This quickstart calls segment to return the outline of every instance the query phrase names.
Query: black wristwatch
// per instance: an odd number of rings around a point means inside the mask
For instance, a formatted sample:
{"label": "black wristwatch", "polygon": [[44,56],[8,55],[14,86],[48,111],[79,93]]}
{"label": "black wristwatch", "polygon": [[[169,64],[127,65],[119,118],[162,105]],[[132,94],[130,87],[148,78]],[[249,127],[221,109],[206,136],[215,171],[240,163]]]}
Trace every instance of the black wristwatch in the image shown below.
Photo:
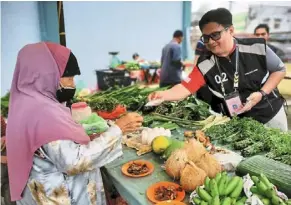
{"label": "black wristwatch", "polygon": [[262,100],[265,100],[267,98],[267,94],[262,90],[258,91],[262,94]]}

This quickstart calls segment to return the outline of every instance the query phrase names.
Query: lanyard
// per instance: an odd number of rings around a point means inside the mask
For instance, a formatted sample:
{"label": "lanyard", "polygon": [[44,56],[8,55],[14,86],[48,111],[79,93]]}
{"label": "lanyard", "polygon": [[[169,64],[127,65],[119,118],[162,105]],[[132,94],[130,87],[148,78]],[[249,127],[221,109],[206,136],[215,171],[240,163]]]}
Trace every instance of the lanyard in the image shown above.
{"label": "lanyard", "polygon": [[[239,83],[239,74],[238,72],[239,66],[238,67],[239,62],[239,52],[237,44],[236,47],[236,56],[235,65],[234,82],[233,87],[235,92],[237,91]],[[224,97],[226,96],[225,89],[224,85],[223,78],[219,63],[218,64],[218,60],[216,56],[215,57],[215,62],[217,66],[219,73],[220,73],[221,83],[220,82],[222,92],[223,92]]]}

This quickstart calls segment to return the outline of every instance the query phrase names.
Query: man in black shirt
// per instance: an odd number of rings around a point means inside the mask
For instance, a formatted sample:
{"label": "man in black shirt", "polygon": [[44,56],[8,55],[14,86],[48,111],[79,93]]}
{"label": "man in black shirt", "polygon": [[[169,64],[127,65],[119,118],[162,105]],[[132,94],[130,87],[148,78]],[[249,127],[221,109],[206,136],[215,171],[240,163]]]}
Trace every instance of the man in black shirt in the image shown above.
{"label": "man in black shirt", "polygon": [[166,45],[165,46],[162,51],[161,64],[160,85],[160,87],[171,86],[173,86],[180,83],[181,81],[181,77],[183,64],[181,60],[182,60],[181,42],[183,41],[183,32],[179,30],[176,30],[173,35],[173,39]]}
{"label": "man in black shirt", "polygon": [[260,24],[255,28],[254,33],[254,34],[256,37],[263,38],[266,40],[267,44],[272,51],[273,49],[273,52],[277,54],[278,50],[277,48],[272,45],[268,43],[269,39],[269,26],[266,24]]}
{"label": "man in black shirt", "polygon": [[264,39],[256,38],[242,38],[238,39],[234,38],[234,27],[232,23],[232,15],[226,8],[220,8],[206,12],[199,22],[199,26],[202,33],[201,39],[208,50],[210,51],[209,55],[201,55],[196,66],[188,77],[179,84],[168,90],[155,92],[149,95],[149,100],[158,99],[165,101],[173,101],[182,100],[192,94],[196,93],[202,86],[207,85],[210,91],[219,98],[223,109],[223,114],[231,116],[235,113],[240,117],[251,117],[256,120],[271,127],[278,128],[284,131],[288,131],[286,114],[283,105],[283,100],[277,88],[277,86],[284,77],[286,73],[286,69],[284,64],[274,52],[267,46]]}

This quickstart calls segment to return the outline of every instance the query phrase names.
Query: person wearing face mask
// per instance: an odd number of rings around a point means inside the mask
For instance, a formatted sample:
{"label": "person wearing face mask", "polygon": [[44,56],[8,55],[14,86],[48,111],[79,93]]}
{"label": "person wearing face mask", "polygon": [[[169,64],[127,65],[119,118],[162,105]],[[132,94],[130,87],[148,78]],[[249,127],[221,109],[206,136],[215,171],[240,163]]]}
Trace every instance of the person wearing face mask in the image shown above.
{"label": "person wearing face mask", "polygon": [[254,38],[235,39],[231,13],[226,8],[220,8],[211,10],[204,14],[199,22],[199,26],[202,33],[201,39],[204,43],[207,49],[210,51],[208,55],[204,55],[199,58],[197,64],[190,75],[181,83],[166,91],[155,92],[149,95],[149,100],[157,99],[161,99],[165,101],[172,101],[184,99],[201,88],[202,86],[207,85],[210,91],[219,99],[219,103],[223,113],[231,117],[235,115],[239,117],[250,117],[271,127],[279,128],[283,131],[288,130],[287,125],[287,119],[283,104],[284,101],[279,92],[277,86],[284,77],[286,72],[285,65],[280,59],[266,44],[265,39]]}
{"label": "person wearing face mask", "polygon": [[72,204],[97,205],[106,203],[102,179],[99,168],[116,159],[122,155],[121,139],[123,133],[137,130],[141,127],[143,118],[135,113],[130,113],[118,119],[115,124],[97,138],[91,141],[80,124],[75,123],[68,108],[61,103],[71,100],[74,95],[75,87],[73,76],[81,74],[76,59],[72,52],[67,48],[58,44],[41,42],[27,45],[19,51],[10,93],[10,99],[7,130],[6,135],[6,143],[8,163],[8,171],[10,186],[11,200],[16,201],[18,205],[57,204],[67,205]]}
{"label": "person wearing face mask", "polygon": [[56,96],[59,102],[64,104],[68,107],[71,108],[72,102],[72,100],[75,94],[76,90],[74,82],[74,76],[77,75],[81,75],[77,60],[74,54],[71,52],[67,63],[65,71],[60,81],[60,84],[56,94]]}

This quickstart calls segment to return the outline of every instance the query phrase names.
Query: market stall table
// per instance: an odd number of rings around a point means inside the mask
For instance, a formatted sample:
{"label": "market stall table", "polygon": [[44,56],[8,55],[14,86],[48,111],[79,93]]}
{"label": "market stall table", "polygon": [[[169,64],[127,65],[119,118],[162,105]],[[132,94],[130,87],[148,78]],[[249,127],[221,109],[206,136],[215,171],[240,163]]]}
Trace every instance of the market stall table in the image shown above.
{"label": "market stall table", "polygon": [[[164,181],[168,181],[173,182],[173,179],[170,178],[162,168],[164,161],[160,156],[152,152],[141,156],[137,156],[136,150],[123,146],[123,156],[117,159],[104,167],[103,172],[111,181],[121,196],[131,205],[148,205],[153,204],[147,199],[146,192],[147,188],[153,184],[157,182]],[[122,165],[129,161],[136,160],[141,159],[150,161],[155,167],[154,171],[151,175],[139,178],[134,178],[128,177],[122,174],[121,169]],[[189,205],[189,195],[186,196],[183,202]],[[179,184],[179,180],[174,182]]]}
{"label": "market stall table", "polygon": [[[145,78],[145,82],[148,84],[154,83],[155,80],[157,76],[157,72],[159,68],[160,67],[150,67],[146,69],[142,69],[144,70]],[[154,71],[152,75],[150,72],[152,70]]]}

